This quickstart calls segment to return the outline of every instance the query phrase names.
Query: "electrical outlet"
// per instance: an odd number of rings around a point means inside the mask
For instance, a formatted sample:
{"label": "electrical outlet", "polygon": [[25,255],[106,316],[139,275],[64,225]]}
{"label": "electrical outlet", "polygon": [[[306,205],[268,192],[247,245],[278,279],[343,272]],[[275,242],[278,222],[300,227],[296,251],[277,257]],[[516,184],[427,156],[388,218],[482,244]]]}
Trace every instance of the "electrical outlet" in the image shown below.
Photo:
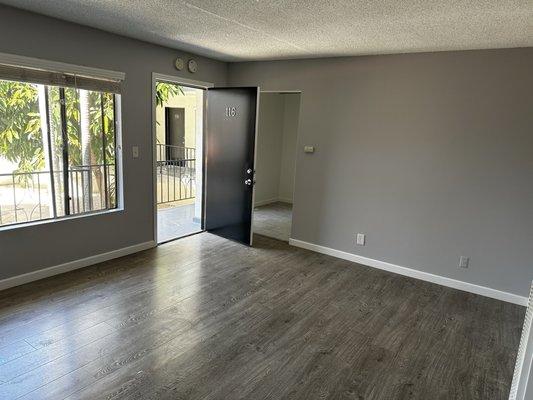
{"label": "electrical outlet", "polygon": [[358,233],[356,236],[356,244],[362,246],[366,245],[365,244],[366,235],[361,233]]}
{"label": "electrical outlet", "polygon": [[468,268],[469,264],[469,257],[461,256],[459,262],[459,267],[464,268]]}
{"label": "electrical outlet", "polygon": [[137,146],[132,146],[132,157],[135,159],[139,158],[139,147]]}

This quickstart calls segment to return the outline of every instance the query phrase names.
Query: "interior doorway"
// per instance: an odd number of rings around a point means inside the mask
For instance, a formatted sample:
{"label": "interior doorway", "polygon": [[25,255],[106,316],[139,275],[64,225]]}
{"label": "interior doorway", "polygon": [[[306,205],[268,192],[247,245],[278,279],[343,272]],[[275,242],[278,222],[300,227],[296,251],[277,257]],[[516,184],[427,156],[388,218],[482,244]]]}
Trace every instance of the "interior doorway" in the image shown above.
{"label": "interior doorway", "polygon": [[203,162],[204,112],[205,88],[166,78],[154,78],[154,116],[155,126],[154,173],[156,214],[155,223],[155,233],[158,244],[202,231],[203,227]]}
{"label": "interior doorway", "polygon": [[154,236],[156,243],[160,244],[205,230],[216,235],[248,245],[252,244],[253,236],[252,232],[255,164],[255,148],[257,132],[257,109],[259,94],[259,87],[215,87],[210,83],[153,73],[152,78],[153,199],[154,213]]}
{"label": "interior doorway", "polygon": [[256,154],[256,181],[254,207],[254,219],[253,223],[254,233],[285,241],[289,241],[292,224],[292,215],[298,127],[301,93],[297,92],[260,92],[258,131]]}

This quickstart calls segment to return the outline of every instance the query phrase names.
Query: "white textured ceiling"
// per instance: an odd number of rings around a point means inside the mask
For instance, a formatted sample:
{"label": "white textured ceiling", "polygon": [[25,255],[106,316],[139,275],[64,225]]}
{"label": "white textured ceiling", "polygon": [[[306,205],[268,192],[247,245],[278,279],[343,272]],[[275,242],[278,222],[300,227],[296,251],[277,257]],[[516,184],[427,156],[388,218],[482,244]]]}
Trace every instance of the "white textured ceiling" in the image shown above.
{"label": "white textured ceiling", "polygon": [[114,0],[0,0],[2,3],[170,47],[189,51],[227,61],[255,60],[435,51],[533,46],[533,0],[270,0]]}

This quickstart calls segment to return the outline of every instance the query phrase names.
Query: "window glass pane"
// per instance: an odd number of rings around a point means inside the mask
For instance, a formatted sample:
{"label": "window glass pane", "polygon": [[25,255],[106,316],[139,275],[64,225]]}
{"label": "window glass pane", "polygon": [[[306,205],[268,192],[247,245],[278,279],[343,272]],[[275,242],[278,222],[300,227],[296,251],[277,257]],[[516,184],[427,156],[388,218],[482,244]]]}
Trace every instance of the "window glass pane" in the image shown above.
{"label": "window glass pane", "polygon": [[48,95],[48,107],[50,130],[50,136],[51,152],[49,155],[52,174],[56,212],[56,216],[60,217],[66,215],[65,204],[65,195],[64,169],[62,127],[62,122],[60,102],[60,89],[57,87],[47,87]]}
{"label": "window glass pane", "polygon": [[[67,127],[68,170],[70,206],[70,214],[76,214],[86,212],[91,210],[89,191],[89,177],[90,161],[86,158],[90,155],[89,146],[88,123],[88,106],[86,92],[79,96],[79,91],[73,88],[63,88],[65,100],[65,108]],[[83,108],[83,112],[80,108],[80,101]],[[82,123],[84,128],[82,133]]]}
{"label": "window glass pane", "polygon": [[117,204],[116,161],[116,141],[115,118],[115,95],[108,93],[102,94],[103,114],[103,129],[105,145],[104,151],[106,163],[106,171],[108,182],[108,206],[111,208],[116,208]]}
{"label": "window glass pane", "polygon": [[70,182],[71,214],[80,213],[115,207],[115,188],[114,170],[115,158],[113,109],[114,109],[113,95],[99,92],[84,90],[69,89],[65,89],[66,108],[68,127],[69,173]]}
{"label": "window glass pane", "polygon": [[92,181],[92,187],[93,209],[103,209],[107,208],[106,203],[106,176],[104,172],[104,165],[105,161],[104,154],[104,143],[102,117],[102,109],[101,92],[88,91],[89,107],[89,128],[91,156],[90,154]]}
{"label": "window glass pane", "polygon": [[[93,91],[65,88],[64,91],[67,134],[69,193],[70,214],[86,213],[116,207],[114,185],[114,161],[115,157],[113,112],[114,104],[112,95]],[[102,118],[102,111],[108,114],[106,118]]]}
{"label": "window glass pane", "polygon": [[30,221],[103,210],[117,207],[115,107],[115,95],[96,91],[40,85],[29,83],[0,80],[0,226]]}
{"label": "window glass pane", "polygon": [[46,99],[41,86],[27,83],[0,80],[0,225],[31,221],[51,217],[53,212],[52,207],[50,182],[45,154],[47,136],[43,135],[42,124],[46,130],[46,118],[39,110],[45,110]]}

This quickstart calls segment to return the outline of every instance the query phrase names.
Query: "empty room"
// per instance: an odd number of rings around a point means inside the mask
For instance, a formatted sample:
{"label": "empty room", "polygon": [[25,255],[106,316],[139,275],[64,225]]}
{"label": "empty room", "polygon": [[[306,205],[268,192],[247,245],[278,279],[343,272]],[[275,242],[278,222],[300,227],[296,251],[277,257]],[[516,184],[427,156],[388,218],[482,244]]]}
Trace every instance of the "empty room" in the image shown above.
{"label": "empty room", "polygon": [[520,0],[426,1],[230,1],[0,0],[0,399],[48,400],[75,399],[176,399],[533,400],[533,2]]}

